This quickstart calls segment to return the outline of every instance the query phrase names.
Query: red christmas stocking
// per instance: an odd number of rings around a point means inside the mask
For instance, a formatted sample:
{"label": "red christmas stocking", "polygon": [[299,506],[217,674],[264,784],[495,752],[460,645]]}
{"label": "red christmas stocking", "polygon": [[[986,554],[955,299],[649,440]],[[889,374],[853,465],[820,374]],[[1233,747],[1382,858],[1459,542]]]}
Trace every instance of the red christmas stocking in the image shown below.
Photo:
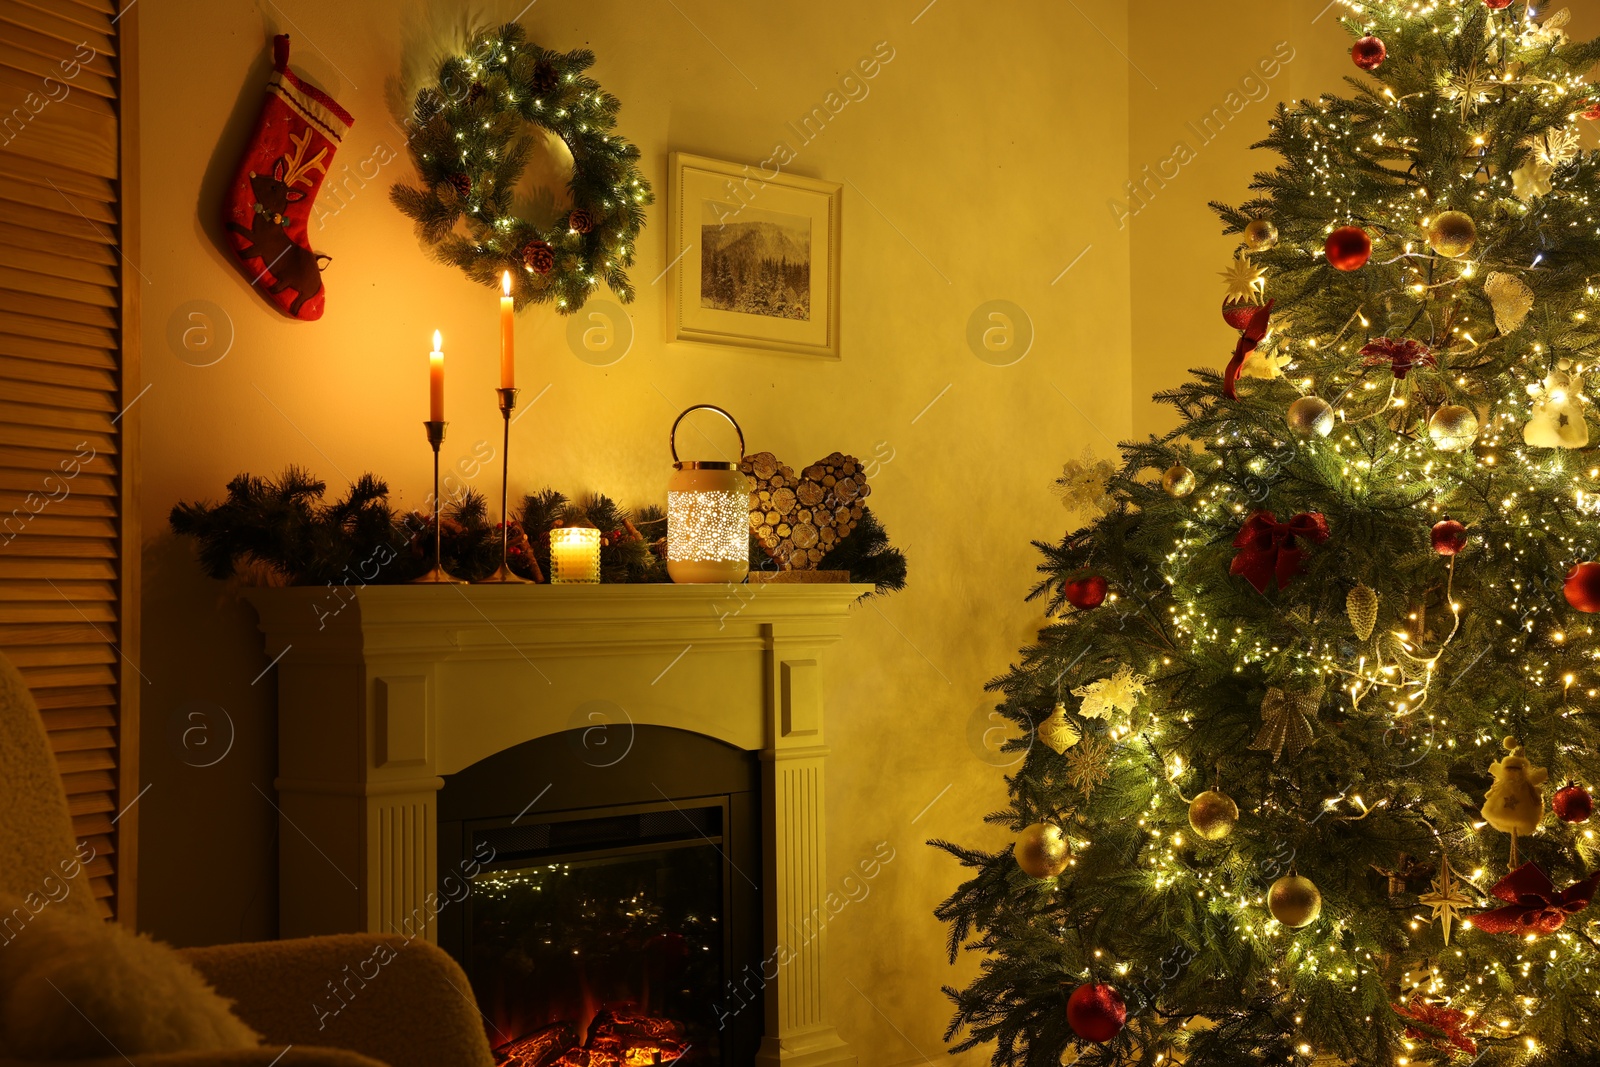
{"label": "red christmas stocking", "polygon": [[343,136],[353,124],[353,118],[328,95],[302,81],[288,66],[289,36],[281,34],[274,39],[275,72],[268,83],[266,97],[253,134],[224,202],[224,228],[246,277],[287,314],[307,321],[321,318],[325,304],[321,270],[331,257],[314,253],[309,247],[307,224],[311,208]]}

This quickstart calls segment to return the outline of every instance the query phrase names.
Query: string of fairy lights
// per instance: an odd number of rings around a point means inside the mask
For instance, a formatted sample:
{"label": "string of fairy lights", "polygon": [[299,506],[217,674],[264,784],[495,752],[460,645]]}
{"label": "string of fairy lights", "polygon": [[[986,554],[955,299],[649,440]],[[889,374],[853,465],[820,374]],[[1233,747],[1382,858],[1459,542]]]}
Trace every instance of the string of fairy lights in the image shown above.
{"label": "string of fairy lights", "polygon": [[[1508,261],[1503,232],[1546,232],[1600,264],[1600,227],[1590,208],[1590,177],[1568,166],[1579,157],[1578,132],[1596,89],[1554,58],[1565,18],[1537,19],[1532,8],[1491,1],[1491,30],[1481,60],[1410,93],[1382,84],[1351,107],[1323,98],[1278,125],[1284,144],[1307,174],[1296,191],[1328,218],[1322,236],[1357,225],[1374,239],[1373,264],[1397,269],[1398,283],[1366,294],[1343,322],[1305,317],[1287,300],[1258,352],[1300,396],[1330,399],[1331,430],[1300,435],[1212,412],[1195,465],[1198,485],[1160,562],[1165,630],[1177,647],[1150,640],[1138,677],[1155,689],[1186,660],[1230,662],[1236,675],[1287,662],[1281,677],[1328,685],[1342,715],[1400,733],[1406,740],[1385,755],[1406,760],[1395,780],[1369,783],[1385,796],[1344,793],[1326,798],[1317,818],[1356,823],[1379,811],[1410,820],[1444,857],[1468,858],[1472,908],[1489,908],[1504,837],[1479,833],[1487,825],[1407,796],[1407,768],[1431,759],[1487,762],[1521,722],[1589,713],[1600,691],[1600,645],[1592,626],[1550,609],[1552,561],[1581,562],[1600,550],[1600,472],[1567,446],[1536,447],[1524,427],[1552,404],[1563,413],[1558,430],[1570,435],[1592,405],[1582,386],[1593,365],[1580,354],[1600,340],[1592,321],[1596,292],[1548,242],[1526,262]],[[1268,631],[1209,614],[1206,600],[1219,582],[1217,549],[1261,503],[1241,486],[1242,473],[1272,479],[1271,457],[1287,450],[1299,466],[1330,472],[1333,482],[1316,490],[1444,520],[1464,492],[1496,533],[1458,575],[1454,553],[1436,559],[1442,626],[1412,609],[1379,634],[1352,663],[1345,642],[1317,636],[1308,617]],[[1146,795],[1137,826],[1149,840],[1138,861],[1152,893],[1194,897],[1264,963],[1265,983],[1299,1005],[1315,982],[1355,995],[1394,972],[1345,916],[1298,931],[1272,918],[1258,872],[1243,864],[1194,865],[1183,785],[1198,769],[1175,753],[1194,726],[1191,714],[1175,709],[1108,726],[1119,791]],[[1440,916],[1421,903],[1400,913],[1420,945],[1401,990],[1462,1013],[1462,1030],[1533,1063],[1546,1051],[1526,1029],[1555,995],[1582,1006],[1600,999],[1600,946],[1583,917],[1547,936],[1496,937],[1483,932],[1439,950],[1421,945]],[[1465,124],[1471,147],[1445,182],[1396,178],[1393,195],[1375,197],[1351,177],[1350,161],[1422,163],[1423,140],[1410,131],[1430,120]],[[1470,2],[1340,3],[1353,30],[1414,38],[1417,27],[1449,39],[1479,25]],[[1397,372],[1386,383],[1358,358],[1378,318],[1412,327],[1450,373],[1430,376],[1425,391]],[[1524,698],[1487,716],[1448,698],[1447,670],[1457,677],[1484,655],[1486,641],[1513,654]],[[1496,108],[1527,115],[1533,109],[1568,116],[1530,144],[1530,159],[1514,174],[1492,164],[1508,157]],[[1420,238],[1443,212],[1466,209],[1480,221],[1506,215],[1459,257],[1440,256]],[[1479,294],[1497,270],[1525,280],[1540,317],[1506,331]],[[1316,269],[1288,246],[1256,265],[1242,255],[1229,281],[1259,305],[1275,275]],[[1448,401],[1470,406],[1474,416],[1466,442],[1429,429],[1429,413]],[[1083,977],[1126,975],[1142,964],[1097,947]],[[1070,868],[1093,843],[1083,819],[1063,819]],[[1409,1032],[1400,1037],[1399,1067],[1438,1056],[1429,1040]],[[1572,831],[1584,864],[1600,859],[1592,828]],[[1256,815],[1294,816],[1277,796],[1257,800]],[[1461,931],[1473,931],[1471,917],[1446,910]],[[1309,1061],[1319,1050],[1300,1040],[1294,1050]],[[1143,776],[1147,752],[1164,773]],[[1437,101],[1427,114],[1414,107],[1426,95]],[[1166,1044],[1156,1062],[1181,1055]],[[1495,292],[1521,297],[1508,281]]]}

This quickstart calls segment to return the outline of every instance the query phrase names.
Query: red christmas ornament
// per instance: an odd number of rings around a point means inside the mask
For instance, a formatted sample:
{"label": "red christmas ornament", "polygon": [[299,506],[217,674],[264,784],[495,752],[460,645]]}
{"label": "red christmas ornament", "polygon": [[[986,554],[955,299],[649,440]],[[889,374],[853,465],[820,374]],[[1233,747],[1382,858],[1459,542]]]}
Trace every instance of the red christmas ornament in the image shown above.
{"label": "red christmas ornament", "polygon": [[[1263,305],[1250,308],[1250,313],[1237,328],[1243,330],[1224,374],[1224,393],[1231,400],[1237,400],[1237,381],[1245,359],[1256,349],[1265,338],[1270,328],[1270,318],[1275,301],[1269,300]],[[1225,310],[1224,318],[1232,325],[1234,321]]]}
{"label": "red christmas ornament", "polygon": [[1459,521],[1448,519],[1436,523],[1431,529],[1431,543],[1437,553],[1444,556],[1453,556],[1459,553],[1467,543],[1468,535],[1466,527]]}
{"label": "red christmas ornament", "polygon": [[1492,10],[1502,10],[1510,6],[1515,0],[1485,0],[1486,6]]}
{"label": "red christmas ornament", "polygon": [[1378,37],[1368,35],[1356,41],[1351,52],[1353,62],[1361,69],[1369,72],[1378,68],[1386,59],[1386,46]]}
{"label": "red christmas ornament", "polygon": [[1600,612],[1600,563],[1592,562],[1584,562],[1576,565],[1566,576],[1563,590],[1568,603],[1578,611],[1589,613]]}
{"label": "red christmas ornament", "polygon": [[1063,587],[1064,596],[1072,606],[1081,610],[1093,609],[1101,605],[1107,595],[1108,581],[1104,576],[1093,575],[1066,582]]}
{"label": "red christmas ornament", "polygon": [[1125,1025],[1127,1013],[1125,1002],[1115,988],[1107,984],[1096,983],[1081,985],[1070,995],[1066,1010],[1069,1026],[1081,1039],[1103,1044],[1115,1037]]}
{"label": "red christmas ornament", "polygon": [[1593,814],[1594,806],[1591,794],[1582,786],[1570,782],[1556,793],[1552,799],[1552,810],[1562,820],[1569,823],[1583,823]]}
{"label": "red christmas ornament", "polygon": [[1591,100],[1586,109],[1581,113],[1581,117],[1590,121],[1600,121],[1600,100]]}
{"label": "red christmas ornament", "polygon": [[1358,270],[1368,262],[1372,249],[1371,240],[1361,228],[1354,226],[1347,226],[1334,230],[1325,241],[1325,252],[1328,262],[1337,269],[1348,272]]}

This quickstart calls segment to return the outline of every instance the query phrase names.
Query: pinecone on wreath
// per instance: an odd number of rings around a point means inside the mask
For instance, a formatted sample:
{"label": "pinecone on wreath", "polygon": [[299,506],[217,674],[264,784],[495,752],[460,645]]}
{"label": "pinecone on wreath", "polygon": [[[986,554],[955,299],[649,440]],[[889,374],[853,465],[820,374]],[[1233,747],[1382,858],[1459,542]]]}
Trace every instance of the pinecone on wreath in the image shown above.
{"label": "pinecone on wreath", "polygon": [[589,234],[593,228],[593,220],[588,211],[582,208],[575,208],[569,214],[567,222],[569,230],[582,234]]}
{"label": "pinecone on wreath", "polygon": [[536,65],[533,75],[532,84],[537,91],[543,94],[553,93],[559,86],[559,78],[555,69],[550,63],[541,62]]}
{"label": "pinecone on wreath", "polygon": [[541,275],[547,274],[554,268],[554,257],[552,249],[548,243],[540,239],[533,239],[524,245],[520,251],[521,257],[526,266]]}
{"label": "pinecone on wreath", "polygon": [[487,91],[483,84],[479,82],[473,82],[469,88],[466,99],[469,104],[474,103],[482,97]]}
{"label": "pinecone on wreath", "polygon": [[464,199],[469,196],[472,190],[472,181],[470,175],[459,173],[450,176],[449,183],[456,193],[458,197]]}

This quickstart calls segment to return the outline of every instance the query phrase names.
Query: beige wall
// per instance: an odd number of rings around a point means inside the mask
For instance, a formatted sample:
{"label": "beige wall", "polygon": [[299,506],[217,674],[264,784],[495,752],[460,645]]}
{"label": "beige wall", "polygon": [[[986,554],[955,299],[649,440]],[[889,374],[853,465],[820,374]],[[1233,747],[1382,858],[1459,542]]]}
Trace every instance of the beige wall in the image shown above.
{"label": "beige wall", "polygon": [[[746,4],[725,0],[538,0],[521,20],[547,46],[596,50],[598,78],[623,101],[621,130],[642,147],[645,168],[663,199],[669,150],[757,162],[881,40],[896,51],[861,101],[850,103],[796,161],[796,172],[844,182],[843,360],[837,364],[664,343],[664,223],[658,203],[640,244],[635,345],[622,362],[602,370],[574,358],[556,315],[533,309],[517,323],[523,397],[551,388],[515,429],[513,490],[602,488],[629,504],[662,499],[669,420],[692,401],[718,402],[739,414],[751,445],[802,463],[833,450],[894,452],[875,480],[873,505],[912,562],[909,590],[857,609],[852,635],[830,666],[830,862],[842,871],[886,839],[898,853],[870,893],[831,926],[838,1026],[871,1066],[939,1060],[949,1007],[937,987],[970,975],[943,962],[944,932],[929,912],[957,881],[958,868],[922,844],[929,837],[1000,841],[979,819],[1003,801],[1002,772],[980,761],[985,681],[1002,670],[1040,621],[1021,597],[1035,575],[1030,538],[1058,536],[1065,516],[1047,489],[1064,458],[1126,436],[1132,427],[1128,236],[1105,210],[1130,160],[1126,12],[1085,6],[1100,28],[1054,0],[978,5],[963,0]],[[313,234],[317,250],[329,253],[327,317],[315,324],[286,322],[249,289],[212,241],[216,190],[232,168],[259,101],[270,33],[293,32],[296,63],[358,116],[334,172],[404,143],[387,116],[407,92],[397,79],[433,54],[465,10],[447,2],[171,0],[142,5],[146,357],[143,451],[146,570],[142,927],[180,944],[269,937],[275,933],[274,690],[251,613],[198,574],[187,547],[163,531],[174,502],[219,494],[230,476],[301,463],[337,485],[364,470],[384,474],[405,506],[424,495],[425,338],[442,328],[450,361],[448,457],[496,440],[493,295],[427,259],[385,189],[410,173],[403,154]],[[984,364],[966,347],[967,318],[980,303],[1002,297],[1025,308],[1037,331],[1032,352],[1010,368]],[[201,369],[168,336],[187,301],[210,301],[231,319],[236,339],[222,362]],[[236,737],[220,763],[181,728],[210,722],[212,745],[222,745],[227,726]],[[509,18],[522,3],[502,0],[481,15]]]}

